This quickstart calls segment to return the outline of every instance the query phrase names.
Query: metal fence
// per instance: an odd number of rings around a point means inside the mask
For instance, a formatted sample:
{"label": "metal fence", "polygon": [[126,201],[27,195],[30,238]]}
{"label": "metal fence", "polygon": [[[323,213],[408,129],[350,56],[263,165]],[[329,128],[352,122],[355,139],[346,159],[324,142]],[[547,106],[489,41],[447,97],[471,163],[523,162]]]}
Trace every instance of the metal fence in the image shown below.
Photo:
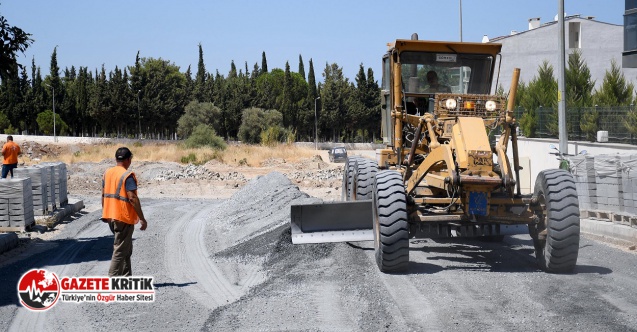
{"label": "metal fence", "polygon": [[[637,145],[637,135],[629,131],[628,126],[631,120],[630,114],[636,114],[636,109],[633,105],[628,107],[606,107],[572,108],[566,110],[566,120],[569,140],[586,141],[591,141],[595,139],[595,133],[591,133],[587,134],[582,128],[583,120],[587,113],[597,112],[598,116],[596,121],[597,131],[608,131],[608,138],[609,142],[623,143]],[[543,108],[539,108],[536,112],[536,129],[534,137],[541,138],[558,138],[558,116],[557,109]],[[514,112],[516,118],[519,124],[525,110],[521,108],[517,108]]]}

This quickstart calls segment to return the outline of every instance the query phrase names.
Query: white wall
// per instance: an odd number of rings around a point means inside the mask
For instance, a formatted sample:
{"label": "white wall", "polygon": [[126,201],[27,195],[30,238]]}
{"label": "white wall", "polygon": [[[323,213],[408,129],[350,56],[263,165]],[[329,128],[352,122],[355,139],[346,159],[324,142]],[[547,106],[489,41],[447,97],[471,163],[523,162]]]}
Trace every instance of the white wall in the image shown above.
{"label": "white wall", "polygon": [[[559,148],[559,141],[556,139],[544,139],[524,138],[518,138],[518,147],[520,158],[529,158],[530,170],[525,169],[521,173],[521,177],[525,177],[522,182],[523,185],[525,180],[530,181],[531,187],[532,192],[536,177],[543,169],[559,168],[559,162],[556,155],[550,153],[556,151],[550,149],[548,145],[552,144]],[[606,143],[574,142],[568,142],[568,153],[573,155],[585,150],[587,155],[616,154],[624,155],[637,153],[637,146],[624,144]],[[512,165],[513,158],[512,147],[510,143],[507,152]]]}

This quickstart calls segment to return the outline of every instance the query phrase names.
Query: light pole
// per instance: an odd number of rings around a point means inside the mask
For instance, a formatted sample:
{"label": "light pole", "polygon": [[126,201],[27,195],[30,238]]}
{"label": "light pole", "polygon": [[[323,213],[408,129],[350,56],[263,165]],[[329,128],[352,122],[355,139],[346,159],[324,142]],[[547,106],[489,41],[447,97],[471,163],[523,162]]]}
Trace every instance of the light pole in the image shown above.
{"label": "light pole", "polygon": [[459,22],[460,38],[460,42],[463,42],[462,25],[462,0],[459,0]]}
{"label": "light pole", "polygon": [[141,125],[140,108],[140,94],[141,90],[138,90],[137,97],[138,105],[138,136],[140,140],[142,138],[141,131]]}
{"label": "light pole", "polygon": [[56,121],[55,102],[55,91],[53,86],[45,83],[45,85],[46,85],[52,88],[52,92],[53,116],[53,130],[54,142],[57,142],[56,133]]}
{"label": "light pole", "polygon": [[317,129],[317,102],[320,98],[320,96],[315,99],[315,150],[318,150],[318,146]]}

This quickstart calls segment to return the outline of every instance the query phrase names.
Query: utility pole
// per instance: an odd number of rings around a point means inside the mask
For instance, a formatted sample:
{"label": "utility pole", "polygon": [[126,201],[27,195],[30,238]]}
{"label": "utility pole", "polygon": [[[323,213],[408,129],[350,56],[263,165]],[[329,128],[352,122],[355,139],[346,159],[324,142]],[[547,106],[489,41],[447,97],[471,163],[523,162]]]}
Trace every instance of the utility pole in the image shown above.
{"label": "utility pole", "polygon": [[317,129],[317,102],[320,98],[320,96],[315,99],[315,150],[318,150],[318,146]]}
{"label": "utility pole", "polygon": [[138,108],[138,138],[140,139],[142,138],[141,129],[141,125],[140,108],[140,94],[141,90],[138,90],[137,94]]}
{"label": "utility pole", "polygon": [[559,149],[561,153],[565,155],[568,154],[568,135],[566,123],[566,113],[565,90],[565,39],[564,16],[564,0],[558,0],[558,25],[559,29],[558,44],[559,49],[558,66],[558,118],[559,140]]}

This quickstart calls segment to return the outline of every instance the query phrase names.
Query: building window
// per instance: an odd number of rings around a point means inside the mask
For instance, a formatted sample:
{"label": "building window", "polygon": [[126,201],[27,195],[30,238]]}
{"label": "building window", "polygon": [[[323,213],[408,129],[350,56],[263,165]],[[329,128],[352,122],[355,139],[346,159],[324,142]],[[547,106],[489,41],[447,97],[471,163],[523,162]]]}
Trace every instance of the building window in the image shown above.
{"label": "building window", "polygon": [[577,49],[581,48],[581,26],[580,22],[569,22],[569,48],[573,49]]}
{"label": "building window", "polygon": [[624,17],[624,51],[630,51],[637,50],[637,11],[636,13],[626,14]]}

